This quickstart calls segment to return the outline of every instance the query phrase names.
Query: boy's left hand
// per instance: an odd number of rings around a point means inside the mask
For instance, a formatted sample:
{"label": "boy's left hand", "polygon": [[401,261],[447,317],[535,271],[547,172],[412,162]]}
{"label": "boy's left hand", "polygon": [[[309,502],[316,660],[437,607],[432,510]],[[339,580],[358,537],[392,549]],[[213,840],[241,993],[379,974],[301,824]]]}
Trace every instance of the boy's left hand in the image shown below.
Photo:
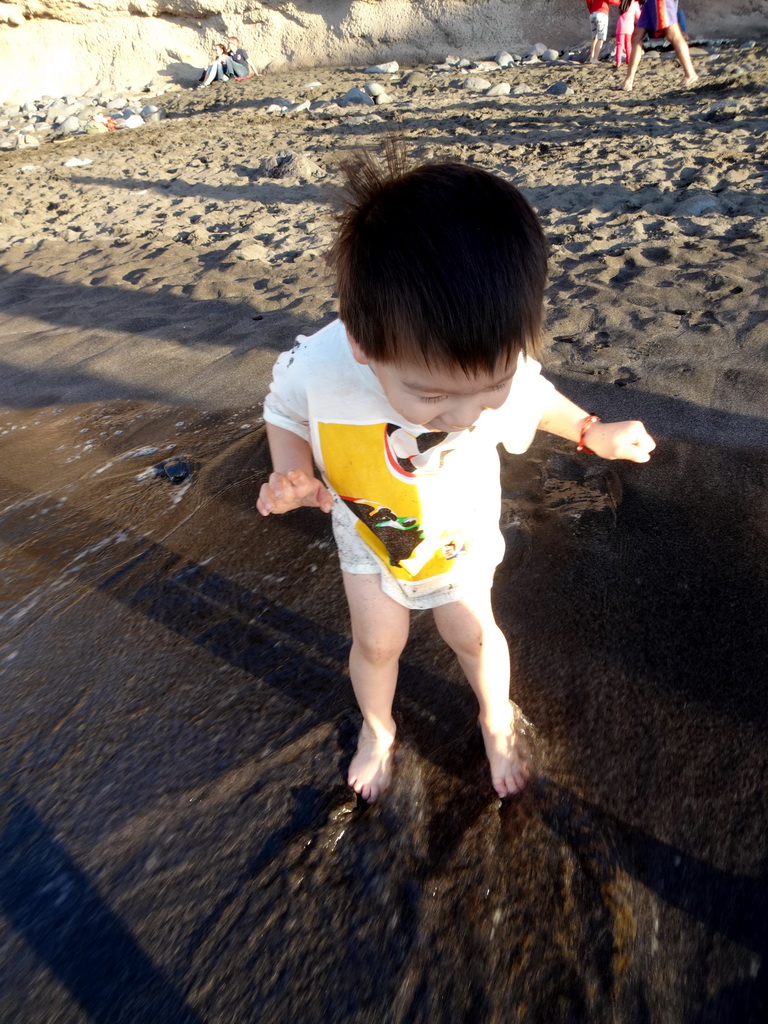
{"label": "boy's left hand", "polygon": [[640,421],[622,421],[609,423],[596,422],[587,430],[584,440],[585,445],[597,455],[606,459],[623,459],[640,463],[649,462],[650,454],[657,445],[647,432]]}

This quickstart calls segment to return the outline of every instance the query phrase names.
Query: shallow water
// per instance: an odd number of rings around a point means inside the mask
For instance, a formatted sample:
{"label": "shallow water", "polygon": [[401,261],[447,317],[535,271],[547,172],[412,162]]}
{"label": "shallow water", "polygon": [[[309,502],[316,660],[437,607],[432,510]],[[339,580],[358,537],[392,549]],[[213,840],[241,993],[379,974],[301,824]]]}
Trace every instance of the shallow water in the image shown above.
{"label": "shallow water", "polygon": [[[0,1020],[62,1022],[360,1022],[721,1022],[762,1020],[768,1001],[763,958],[768,944],[766,866],[768,494],[765,453],[663,439],[651,465],[608,468],[551,439],[503,466],[508,555],[498,575],[494,601],[513,651],[513,695],[536,725],[537,778],[520,799],[498,802],[487,779],[473,696],[424,613],[415,615],[396,705],[400,734],[392,792],[374,808],[356,804],[343,782],[359,723],[344,668],[348,643],[343,595],[327,520],[313,511],[264,521],[252,509],[265,464],[264,438],[252,411],[210,414],[120,402],[15,413],[0,420],[0,669],[2,673],[0,855]],[[145,471],[175,455],[189,459],[193,475],[179,485]]]}

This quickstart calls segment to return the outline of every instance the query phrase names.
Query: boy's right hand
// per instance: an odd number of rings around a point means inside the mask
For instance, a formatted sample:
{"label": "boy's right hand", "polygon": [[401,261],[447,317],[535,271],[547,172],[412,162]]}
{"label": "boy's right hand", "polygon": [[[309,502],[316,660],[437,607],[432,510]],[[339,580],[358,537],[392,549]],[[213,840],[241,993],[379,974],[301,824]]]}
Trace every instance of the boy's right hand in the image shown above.
{"label": "boy's right hand", "polygon": [[285,474],[273,472],[266,483],[262,485],[256,507],[263,516],[271,514],[282,514],[301,507],[318,507],[326,513],[331,511],[333,500],[332,495],[321,481],[308,475],[301,470],[290,470]]}

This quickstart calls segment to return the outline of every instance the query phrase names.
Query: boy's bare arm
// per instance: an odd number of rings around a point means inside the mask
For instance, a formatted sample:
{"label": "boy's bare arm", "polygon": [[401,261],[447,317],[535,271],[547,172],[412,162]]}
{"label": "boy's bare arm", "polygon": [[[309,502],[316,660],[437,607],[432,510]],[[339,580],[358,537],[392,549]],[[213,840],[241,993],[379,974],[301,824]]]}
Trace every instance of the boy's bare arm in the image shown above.
{"label": "boy's bare arm", "polygon": [[263,516],[277,515],[307,506],[311,508],[320,508],[325,512],[330,512],[333,501],[330,492],[323,482],[316,477],[311,448],[304,438],[290,430],[267,423],[267,434],[273,467],[267,482],[261,486],[256,507]]}
{"label": "boy's bare arm", "polygon": [[540,429],[577,442],[583,439],[594,453],[606,459],[625,459],[637,462],[647,462],[656,445],[640,421],[623,421],[610,423],[594,422],[587,429],[585,438],[581,438],[585,419],[591,415],[555,390],[552,399],[544,412],[538,425]]}

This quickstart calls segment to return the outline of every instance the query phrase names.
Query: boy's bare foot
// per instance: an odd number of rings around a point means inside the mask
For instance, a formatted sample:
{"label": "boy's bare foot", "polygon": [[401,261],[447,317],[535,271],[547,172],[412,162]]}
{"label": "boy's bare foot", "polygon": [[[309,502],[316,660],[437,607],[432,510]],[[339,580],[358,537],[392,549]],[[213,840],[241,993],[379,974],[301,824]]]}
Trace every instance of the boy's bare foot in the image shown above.
{"label": "boy's bare foot", "polygon": [[515,730],[515,717],[521,713],[517,707],[510,702],[509,715],[499,726],[493,723],[484,724],[481,719],[480,725],[490,767],[492,784],[498,796],[502,799],[520,792],[525,786],[530,774],[530,766],[524,745]]}
{"label": "boy's bare foot", "polygon": [[394,733],[377,736],[364,721],[359,735],[357,750],[350,764],[348,775],[348,785],[368,802],[375,802],[388,787],[391,779],[391,758]]}
{"label": "boy's bare foot", "polygon": [[633,88],[633,80],[628,77],[624,82],[622,88],[623,91],[631,92]]}
{"label": "boy's bare foot", "polygon": [[686,77],[684,80],[684,85],[686,88],[691,87],[694,83],[698,81],[700,76],[697,73],[692,76]]}

